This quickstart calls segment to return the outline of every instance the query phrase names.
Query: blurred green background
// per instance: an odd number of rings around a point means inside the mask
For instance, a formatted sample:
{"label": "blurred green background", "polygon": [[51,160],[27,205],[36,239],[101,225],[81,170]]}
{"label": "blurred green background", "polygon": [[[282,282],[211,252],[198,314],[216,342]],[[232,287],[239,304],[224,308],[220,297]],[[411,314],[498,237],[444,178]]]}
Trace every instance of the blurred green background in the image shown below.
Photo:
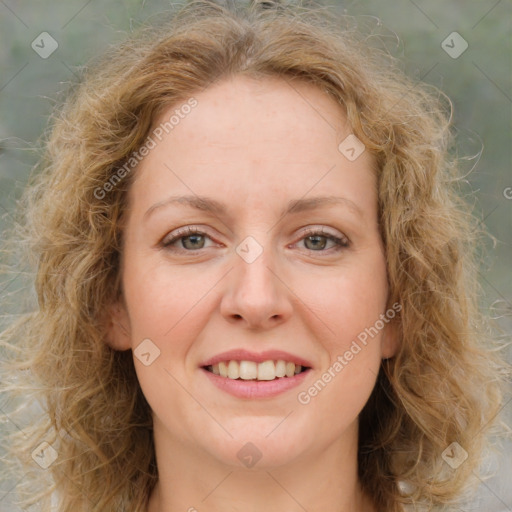
{"label": "blurred green background", "polygon": [[[512,4],[511,0],[443,1],[398,0],[387,2],[375,0],[346,1],[338,0],[322,1],[322,5],[331,5],[340,12],[357,17],[365,27],[374,24],[376,33],[384,34],[387,46],[394,55],[399,56],[407,73],[411,76],[439,87],[451,98],[454,106],[454,124],[458,133],[459,155],[468,157],[463,163],[469,190],[474,193],[475,214],[483,221],[497,242],[494,248],[490,241],[480,274],[485,293],[481,304],[486,309],[494,305],[498,309],[492,315],[504,314],[498,321],[507,333],[512,332],[512,301],[512,143],[511,36]],[[36,2],[0,0],[0,229],[10,225],[15,204],[37,159],[37,140],[45,127],[53,107],[70,84],[78,81],[78,69],[112,43],[123,40],[130,31],[141,23],[168,9],[170,3],[158,0],[120,0],[116,1],[82,0],[57,1],[43,0]],[[512,511],[512,495],[509,483],[512,472],[511,449],[509,444],[508,455],[488,463],[499,471],[497,477],[481,485],[481,500],[463,510]],[[48,32],[58,43],[58,49],[44,60],[30,46],[42,32]],[[455,59],[444,50],[441,43],[455,30],[468,44],[468,49]],[[0,511],[14,510],[8,503],[6,483],[0,484]],[[4,277],[0,284],[1,294],[13,293],[17,285],[12,277],[6,281]],[[512,417],[512,402],[507,402],[502,415],[509,424]],[[461,47],[456,40],[454,51]],[[184,2],[171,2],[178,6]]]}

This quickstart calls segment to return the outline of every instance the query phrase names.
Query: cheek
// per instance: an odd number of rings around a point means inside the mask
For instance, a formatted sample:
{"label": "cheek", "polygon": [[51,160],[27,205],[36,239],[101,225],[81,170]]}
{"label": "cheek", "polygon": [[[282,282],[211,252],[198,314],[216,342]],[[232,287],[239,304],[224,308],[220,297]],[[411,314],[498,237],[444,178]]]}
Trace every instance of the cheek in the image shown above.
{"label": "cheek", "polygon": [[356,418],[366,403],[374,387],[381,362],[381,349],[380,344],[385,324],[379,319],[386,311],[388,289],[385,262],[383,255],[376,255],[370,262],[351,268],[351,272],[332,280],[323,304],[331,334],[323,343],[328,357],[316,381],[302,397],[303,403],[309,400],[319,415],[327,410],[334,424],[344,427]]}
{"label": "cheek", "polygon": [[155,259],[151,260],[142,256],[135,255],[129,260],[127,259],[124,271],[124,286],[131,323],[133,344],[144,338],[154,338],[157,343],[164,345],[163,341],[168,341],[176,338],[183,339],[190,338],[195,330],[200,331],[202,318],[201,311],[204,306],[203,299],[215,283],[212,273],[196,271],[192,272],[182,268],[170,269],[168,263]]}
{"label": "cheek", "polygon": [[[189,352],[204,329],[204,324],[211,315],[207,293],[215,284],[214,276],[208,277],[208,273],[194,272],[180,268],[172,269],[164,262],[149,262],[145,257],[131,254],[126,260],[124,271],[124,286],[130,319],[132,345],[136,373],[142,391],[152,411],[158,416],[165,419],[165,424],[184,439],[190,436],[186,429],[187,417],[193,418],[202,415],[202,410],[181,386],[188,376],[182,364],[187,358]],[[150,364],[146,365],[142,359],[138,359],[137,350],[142,341],[149,339],[154,345],[148,345]],[[180,414],[169,414],[169,412],[179,410]]]}
{"label": "cheek", "polygon": [[323,324],[325,328],[326,335],[323,339],[323,343],[331,354],[335,352],[344,351],[358,335],[374,325],[386,309],[388,290],[385,261],[381,254],[377,254],[370,258],[362,259],[358,264],[349,266],[329,275],[306,276],[297,282],[297,294]]}

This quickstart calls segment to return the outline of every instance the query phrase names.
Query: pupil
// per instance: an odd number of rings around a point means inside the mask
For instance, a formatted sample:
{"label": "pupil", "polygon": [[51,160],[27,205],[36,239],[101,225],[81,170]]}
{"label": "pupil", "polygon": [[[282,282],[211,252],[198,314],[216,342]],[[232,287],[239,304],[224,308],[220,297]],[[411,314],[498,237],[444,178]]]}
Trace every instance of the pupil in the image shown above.
{"label": "pupil", "polygon": [[[194,249],[201,248],[203,247],[197,247],[197,245],[195,245],[198,241],[198,239],[203,239],[202,235],[190,235],[184,238],[183,237],[182,243],[185,248],[190,248]],[[187,247],[187,241],[192,241],[192,247]]]}
{"label": "pupil", "polygon": [[[310,236],[306,238],[306,246],[308,241],[310,241],[314,242],[313,249],[315,248],[319,248],[323,249],[326,245],[326,241],[325,237],[316,235],[317,236]],[[320,244],[316,243],[320,241]],[[307,248],[311,249],[311,246]]]}

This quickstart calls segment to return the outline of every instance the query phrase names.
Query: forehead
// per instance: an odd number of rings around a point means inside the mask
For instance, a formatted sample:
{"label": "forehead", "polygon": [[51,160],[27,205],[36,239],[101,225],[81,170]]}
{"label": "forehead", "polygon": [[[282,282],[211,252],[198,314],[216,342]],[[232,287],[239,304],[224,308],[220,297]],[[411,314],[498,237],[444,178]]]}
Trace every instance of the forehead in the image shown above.
{"label": "forehead", "polygon": [[131,192],[133,201],[140,203],[157,202],[169,195],[192,194],[217,197],[221,201],[239,202],[248,206],[271,207],[274,201],[280,210],[283,203],[309,195],[338,195],[346,196],[364,209],[375,209],[376,195],[372,156],[366,151],[354,161],[348,160],[337,147],[351,132],[342,108],[326,93],[313,84],[276,78],[255,79],[241,76],[236,76],[216,84],[199,93],[192,95],[197,105],[178,116],[181,103],[165,109],[154,123],[153,131],[174,116],[174,124],[167,131],[138,166],[135,183]]}
{"label": "forehead", "polygon": [[[304,82],[274,77],[256,79],[239,75],[222,81],[195,95],[197,107],[173,129],[175,141],[181,138],[204,149],[225,148],[230,151],[237,149],[244,152],[248,157],[264,157],[259,150],[261,144],[267,144],[274,157],[285,157],[297,160],[309,153],[315,153],[314,157],[318,159],[319,141],[324,138],[324,145],[335,143],[339,134],[349,130],[343,110],[330,96],[312,84]],[[155,125],[165,122],[179,106],[173,105],[156,120]],[[305,146],[300,144],[305,139],[311,143]],[[295,158],[288,151],[293,147]]]}

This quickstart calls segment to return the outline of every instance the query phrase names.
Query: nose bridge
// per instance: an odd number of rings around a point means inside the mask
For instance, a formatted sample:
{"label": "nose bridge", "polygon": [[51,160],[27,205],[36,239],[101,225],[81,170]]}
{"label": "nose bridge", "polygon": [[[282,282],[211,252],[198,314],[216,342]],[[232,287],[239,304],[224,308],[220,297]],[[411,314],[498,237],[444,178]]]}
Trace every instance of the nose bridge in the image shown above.
{"label": "nose bridge", "polygon": [[248,251],[246,260],[242,255],[235,274],[237,278],[237,285],[238,291],[245,295],[250,296],[254,295],[261,300],[266,299],[270,299],[270,296],[275,294],[275,285],[272,278],[275,277],[271,272],[273,256],[270,248],[262,248],[258,256],[256,248],[251,247],[250,243],[240,246],[237,252]]}
{"label": "nose bridge", "polygon": [[263,327],[273,325],[277,321],[286,319],[291,313],[291,306],[286,287],[281,283],[273,269],[277,267],[277,256],[270,246],[269,238],[265,236],[266,245],[261,244],[252,237],[247,237],[238,245],[237,250],[235,267],[230,274],[230,283],[228,292],[223,299],[222,313],[231,320],[245,321],[249,327]]}

